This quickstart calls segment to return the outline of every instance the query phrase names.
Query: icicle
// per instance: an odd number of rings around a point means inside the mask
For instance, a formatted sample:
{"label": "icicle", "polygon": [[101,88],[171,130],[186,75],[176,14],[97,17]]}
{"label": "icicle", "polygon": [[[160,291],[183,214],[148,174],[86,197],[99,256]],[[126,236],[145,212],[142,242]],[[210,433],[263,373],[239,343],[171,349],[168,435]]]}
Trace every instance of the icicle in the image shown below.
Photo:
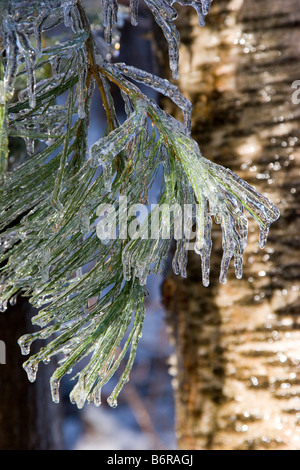
{"label": "icicle", "polygon": [[178,79],[179,44],[179,39],[180,39],[178,31],[175,26],[172,22],[176,17],[177,13],[175,9],[168,5],[166,1],[162,0],[159,1],[159,5],[152,0],[145,0],[145,2],[151,11],[157,23],[160,27],[168,43],[169,51],[169,63],[174,79]]}
{"label": "icicle", "polygon": [[237,222],[238,227],[241,240],[241,242],[243,249],[245,249],[247,245],[248,233],[248,220],[246,216],[243,213],[238,217]]}
{"label": "icicle", "polygon": [[259,246],[262,250],[264,248],[266,244],[269,231],[269,227],[270,225],[265,226],[265,225],[260,224],[260,229],[259,242]]}
{"label": "icicle", "polygon": [[222,256],[220,275],[219,279],[221,284],[225,284],[227,280],[227,273],[229,268],[230,262],[234,254],[235,248],[233,229],[234,222],[232,216],[230,218],[230,214],[222,213],[222,223],[223,241],[222,245],[223,247],[223,258]]}
{"label": "icicle", "polygon": [[96,388],[93,393],[93,397],[94,405],[98,407],[100,406],[102,401],[101,398],[101,387],[96,387]]}
{"label": "icicle", "polygon": [[178,240],[175,253],[173,257],[172,263],[172,267],[174,274],[179,275],[180,273],[182,277],[186,278],[187,276],[186,272],[187,262],[187,253],[186,242],[182,240]]}
{"label": "icicle", "polygon": [[59,389],[60,381],[59,379],[51,378],[50,380],[50,384],[52,399],[54,403],[59,403],[60,399],[59,394]]}
{"label": "icicle", "polygon": [[27,76],[27,85],[29,101],[29,106],[34,109],[36,104],[35,91],[35,75],[34,71],[35,59],[35,52],[26,34],[20,31],[18,31],[17,35],[21,46],[23,56],[24,56],[25,60]]}
{"label": "icicle", "polygon": [[176,1],[179,3],[184,6],[189,5],[193,7],[196,11],[198,15],[200,27],[205,25],[205,17],[208,13],[210,9],[211,4],[213,0],[176,0],[172,0],[172,5]]}
{"label": "icicle", "polygon": [[78,409],[82,409],[84,405],[87,398],[88,394],[87,390],[83,387],[83,385],[79,380],[76,385],[73,389],[70,394],[70,402],[77,405]]}
{"label": "icicle", "polygon": [[4,90],[7,101],[13,97],[14,89],[14,81],[16,76],[18,65],[18,50],[17,37],[15,29],[13,23],[8,24],[8,21],[5,19],[3,23],[6,34],[6,47],[7,65],[5,70],[4,83]]}
{"label": "icicle", "polygon": [[80,75],[78,82],[78,88],[77,86],[78,96],[77,100],[78,102],[78,117],[83,120],[86,116],[85,109],[85,100],[86,94],[85,90],[86,78],[86,64],[85,55],[83,49],[81,49],[78,53],[78,61],[81,72]]}
{"label": "icicle", "polygon": [[198,211],[198,216],[196,217],[197,227],[195,249],[194,247],[196,253],[200,254],[202,263],[202,282],[205,287],[209,286],[210,263],[210,258],[212,245],[211,238],[211,232],[212,222],[211,217],[208,211],[208,207],[207,200],[203,197],[199,202]]}
{"label": "icicle", "polygon": [[[230,188],[230,191],[233,196],[238,198],[244,206],[258,222],[260,226],[268,228],[271,223],[278,219],[280,214],[277,208],[269,200],[259,193],[245,181],[243,180],[230,170],[218,165],[209,162],[208,165],[210,171],[217,176],[221,184]],[[203,159],[207,165],[208,160]]]}
{"label": "icicle", "polygon": [[21,354],[24,355],[28,355],[30,352],[30,348],[34,338],[31,334],[26,334],[28,335],[23,335],[20,339],[19,337],[18,343],[21,349]]}
{"label": "icicle", "polygon": [[221,264],[221,269],[220,273],[219,280],[221,284],[226,284],[227,280],[227,273],[229,268],[230,262],[232,258],[233,254],[231,251],[226,251],[226,249],[223,253]]}
{"label": "icicle", "polygon": [[237,279],[241,279],[243,275],[243,258],[242,254],[235,254],[234,259],[235,272],[236,276]]}
{"label": "icicle", "polygon": [[202,6],[203,14],[206,15],[209,13],[210,7],[213,0],[202,0]]}
{"label": "icicle", "polygon": [[47,12],[42,10],[35,23],[34,24],[35,47],[36,55],[37,57],[41,57],[42,53],[42,31],[44,23],[47,18]]}
{"label": "icicle", "polygon": [[109,44],[111,44],[112,36],[112,25],[117,23],[117,21],[118,5],[117,0],[102,0],[102,8],[103,20],[103,24],[105,28],[105,41]]}
{"label": "icicle", "polygon": [[150,264],[148,259],[147,259],[142,262],[140,261],[136,264],[135,271],[135,276],[139,279],[139,283],[141,286],[145,286],[146,284],[147,278],[149,274],[149,264]]}
{"label": "icicle", "polygon": [[28,379],[30,382],[34,382],[36,379],[36,377],[38,369],[38,363],[35,362],[31,360],[23,364],[23,367],[27,374]]}
{"label": "icicle", "polygon": [[192,237],[193,221],[193,210],[191,210],[188,208],[192,206],[188,205],[187,206],[184,212],[184,236],[188,243],[189,243]]}
{"label": "icicle", "polygon": [[133,26],[137,26],[138,22],[138,8],[139,0],[130,0],[130,4],[131,18],[131,23]]}
{"label": "icicle", "polygon": [[132,269],[131,262],[131,254],[128,248],[129,248],[128,245],[123,249],[122,254],[123,274],[124,280],[129,281],[130,281],[132,275],[131,272],[131,267]]}

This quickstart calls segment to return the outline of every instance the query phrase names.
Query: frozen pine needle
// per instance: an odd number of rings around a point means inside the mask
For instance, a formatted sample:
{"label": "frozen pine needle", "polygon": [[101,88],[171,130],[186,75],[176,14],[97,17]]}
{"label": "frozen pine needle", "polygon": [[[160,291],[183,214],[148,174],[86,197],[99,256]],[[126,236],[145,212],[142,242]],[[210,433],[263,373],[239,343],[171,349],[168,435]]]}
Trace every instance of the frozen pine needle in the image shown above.
{"label": "frozen pine needle", "polygon": [[[208,286],[210,277],[211,229],[213,220],[221,226],[223,242],[223,256],[220,269],[220,283],[226,283],[229,266],[233,263],[236,277],[241,279],[243,255],[247,242],[249,213],[257,222],[260,229],[259,247],[264,248],[270,226],[280,215],[275,206],[230,170],[209,161],[202,156],[197,144],[190,136],[192,106],[175,85],[162,78],[123,63],[115,64],[108,60],[105,48],[97,49],[90,24],[80,0],[29,1],[9,0],[0,3],[0,170],[1,184],[0,225],[0,248],[1,264],[0,311],[5,311],[9,301],[13,306],[18,295],[25,295],[38,311],[31,321],[40,328],[32,334],[25,334],[18,340],[22,354],[29,355],[32,341],[47,340],[44,347],[27,359],[23,366],[31,382],[35,380],[40,362],[47,363],[55,356],[60,360],[50,382],[53,401],[59,402],[59,384],[66,374],[76,381],[69,398],[81,409],[86,402],[100,406],[102,387],[121,369],[120,377],[107,401],[114,408],[122,388],[129,379],[144,321],[144,302],[148,275],[161,273],[174,238],[177,244],[172,264],[175,273],[186,277],[191,227],[196,226],[195,252],[199,255],[204,286]],[[176,2],[165,0],[144,0],[168,42],[171,71],[178,78],[179,35],[174,22],[177,16]],[[107,130],[89,146],[87,142],[94,87],[99,89],[107,119]],[[118,24],[119,6],[117,0],[99,0],[104,41],[114,44]],[[183,112],[183,123],[176,120],[164,111],[138,87],[140,82],[171,99]],[[163,182],[156,206],[139,218],[134,216],[150,205],[149,192],[159,173],[163,175]],[[24,151],[20,162],[9,162],[9,136],[24,139]],[[212,0],[180,0],[179,4],[195,7],[202,26]],[[110,85],[120,88],[126,118],[119,122]],[[54,45],[49,39],[48,31],[59,24],[65,32]],[[130,0],[129,9],[133,26],[138,23],[139,1]],[[191,212],[181,213],[184,207],[192,208]]]}

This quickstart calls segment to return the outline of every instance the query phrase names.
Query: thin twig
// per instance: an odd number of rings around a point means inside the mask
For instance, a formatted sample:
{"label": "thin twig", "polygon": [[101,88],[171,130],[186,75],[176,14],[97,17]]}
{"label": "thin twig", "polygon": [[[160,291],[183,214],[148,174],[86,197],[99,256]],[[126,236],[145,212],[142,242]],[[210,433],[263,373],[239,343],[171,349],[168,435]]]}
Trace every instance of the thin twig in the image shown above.
{"label": "thin twig", "polygon": [[104,87],[103,82],[99,73],[99,68],[96,62],[95,55],[95,46],[89,22],[87,18],[84,10],[81,4],[80,0],[77,0],[77,8],[79,12],[83,27],[88,33],[88,37],[85,42],[86,49],[87,53],[88,63],[88,69],[90,73],[94,78],[98,87],[103,103],[106,112],[109,129],[112,130],[115,128],[114,121]]}

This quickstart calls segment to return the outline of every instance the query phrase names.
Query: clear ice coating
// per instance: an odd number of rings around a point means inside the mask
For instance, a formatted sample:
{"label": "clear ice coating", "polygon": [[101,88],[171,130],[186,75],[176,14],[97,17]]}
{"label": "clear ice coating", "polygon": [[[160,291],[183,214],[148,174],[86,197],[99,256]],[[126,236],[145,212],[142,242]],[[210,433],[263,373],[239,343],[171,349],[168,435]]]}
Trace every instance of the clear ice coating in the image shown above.
{"label": "clear ice coating", "polygon": [[104,184],[107,191],[111,191],[112,175],[112,160],[132,141],[139,131],[145,127],[146,111],[146,104],[142,102],[137,102],[136,109],[120,127],[110,132],[107,136],[100,139],[91,146],[90,151],[90,157],[91,165],[95,167],[102,165],[103,171]]}
{"label": "clear ice coating", "polygon": [[213,0],[172,0],[172,4],[176,2],[176,1],[180,4],[184,6],[188,5],[193,7],[197,12],[199,20],[199,24],[202,26],[206,25],[205,24],[205,17],[209,12],[211,4]]}
{"label": "clear ice coating", "polygon": [[197,228],[195,252],[200,254],[202,259],[202,271],[203,283],[206,287],[209,282],[209,260],[211,249],[211,229],[212,217],[221,225],[223,254],[220,273],[220,283],[226,283],[227,274],[232,256],[235,260],[235,270],[237,279],[242,277],[242,256],[247,243],[248,222],[244,212],[245,208],[253,218],[257,220],[260,228],[259,247],[264,249],[270,225],[277,220],[280,214],[277,208],[272,203],[230,170],[203,158],[196,143],[182,136],[173,141],[174,147],[178,149],[177,155],[182,159],[182,163],[189,178],[195,194],[199,209],[199,213],[196,217]]}
{"label": "clear ice coating", "polygon": [[[174,79],[178,78],[179,44],[180,38],[179,33],[174,23],[178,15],[177,9],[173,6],[176,2],[184,6],[192,6],[197,12],[200,26],[205,26],[205,18],[209,11],[212,0],[145,0],[145,3],[151,12],[156,22],[161,29],[168,43],[169,53],[169,63]],[[105,30],[105,39],[108,44],[112,43],[113,25],[117,23],[118,13],[118,4],[117,0],[101,0],[102,6],[102,19]],[[131,16],[131,21],[132,25],[138,25],[138,12],[139,0],[130,0],[129,5]]]}
{"label": "clear ice coating", "polygon": [[117,24],[118,4],[117,0],[102,0],[102,18],[103,24],[105,28],[105,39],[108,44],[110,44],[112,40],[112,30],[113,24]]}
{"label": "clear ice coating", "polygon": [[[221,225],[223,254],[220,269],[220,282],[225,284],[229,267],[233,260],[236,277],[241,279],[243,257],[248,235],[248,212],[257,222],[260,229],[259,247],[265,246],[270,225],[280,216],[274,205],[230,170],[204,159],[197,145],[190,136],[192,106],[175,85],[159,77],[122,63],[109,63],[105,49],[96,50],[81,3],[74,0],[57,0],[39,1],[13,0],[0,3],[1,62],[0,67],[0,144],[5,153],[6,135],[24,138],[26,145],[26,154],[23,160],[5,175],[0,208],[0,258],[2,266],[0,284],[0,311],[15,303],[18,295],[25,292],[38,312],[32,320],[39,330],[18,339],[22,354],[28,355],[34,340],[47,340],[45,346],[29,357],[23,366],[31,382],[35,380],[39,362],[48,363],[53,356],[59,356],[59,361],[50,383],[53,401],[59,402],[59,386],[62,376],[78,371],[71,377],[78,380],[70,395],[70,400],[80,408],[87,402],[101,405],[101,390],[119,368],[125,365],[108,400],[109,406],[116,406],[120,391],[129,378],[144,320],[144,301],[148,276],[162,272],[173,238],[177,242],[172,264],[175,274],[186,277],[189,245],[193,230],[196,226],[194,249],[200,258],[203,286],[209,286],[212,221]],[[144,0],[168,40],[171,68],[175,77],[178,73],[179,35],[174,22],[177,16],[176,2],[169,0]],[[164,175],[157,204],[136,227],[135,236],[130,236],[129,230],[132,226],[122,222],[128,210],[120,198],[126,195],[128,206],[150,205],[149,194],[158,174]],[[108,128],[89,148],[87,142],[92,93],[95,83],[99,89],[107,116]],[[116,227],[119,237],[109,238],[102,244],[97,235],[97,222],[108,206],[116,208],[120,218]],[[183,124],[170,116],[139,89],[140,82],[171,99],[183,113]],[[118,21],[118,2],[114,0],[100,0],[106,42],[115,42],[113,25]],[[179,4],[195,7],[202,26],[212,1],[180,0]],[[119,122],[110,85],[120,88],[126,116],[124,122]],[[67,32],[66,37],[48,46],[44,40],[48,30],[59,25]],[[137,25],[139,0],[130,0],[131,23]],[[191,208],[179,224],[174,223],[184,205]],[[16,77],[20,77],[24,87],[15,98]],[[167,209],[170,203],[176,208],[171,217]]]}
{"label": "clear ice coating", "polygon": [[182,95],[177,87],[168,81],[150,73],[144,71],[132,66],[129,66],[124,63],[117,63],[116,65],[123,74],[130,77],[135,81],[142,83],[152,88],[158,92],[161,93],[169,98],[182,110],[184,119],[184,123],[186,127],[188,133],[190,134],[191,130],[191,123],[192,105],[190,101]]}
{"label": "clear ice coating", "polygon": [[166,0],[145,0],[145,2],[148,7],[153,15],[155,20],[160,27],[168,43],[169,51],[169,63],[174,79],[178,79],[179,44],[180,36],[178,31],[173,21],[177,18],[177,10],[171,6]]}
{"label": "clear ice coating", "polygon": [[131,18],[131,22],[133,26],[136,26],[138,23],[138,12],[139,0],[130,0],[130,4]]}

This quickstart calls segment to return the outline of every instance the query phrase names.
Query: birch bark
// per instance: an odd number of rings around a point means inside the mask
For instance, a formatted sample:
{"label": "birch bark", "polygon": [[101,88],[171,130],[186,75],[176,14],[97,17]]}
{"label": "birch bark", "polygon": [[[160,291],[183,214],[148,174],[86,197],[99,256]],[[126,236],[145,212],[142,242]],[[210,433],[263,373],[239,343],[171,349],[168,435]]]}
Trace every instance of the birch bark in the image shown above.
{"label": "birch bark", "polygon": [[[269,242],[264,250],[258,249],[258,228],[251,222],[249,240],[244,259],[244,274],[242,280],[235,280],[233,266],[226,285],[220,285],[218,279],[221,256],[221,237],[217,227],[214,233],[211,284],[207,289],[201,286],[200,259],[190,252],[188,274],[186,281],[168,273],[163,286],[163,292],[175,353],[170,360],[176,399],[178,444],[181,449],[243,450],[275,449],[279,450],[300,449],[300,339],[299,284],[300,265],[299,246],[300,223],[299,218],[300,106],[292,103],[292,82],[299,80],[300,42],[300,13],[298,0],[229,0],[215,0],[204,28],[199,29],[196,16],[193,11],[182,8],[179,16],[181,37],[179,89],[193,102],[193,136],[199,143],[204,156],[230,168],[272,200],[281,211],[281,218],[271,227]],[[165,103],[167,110],[172,111],[171,104]]]}

